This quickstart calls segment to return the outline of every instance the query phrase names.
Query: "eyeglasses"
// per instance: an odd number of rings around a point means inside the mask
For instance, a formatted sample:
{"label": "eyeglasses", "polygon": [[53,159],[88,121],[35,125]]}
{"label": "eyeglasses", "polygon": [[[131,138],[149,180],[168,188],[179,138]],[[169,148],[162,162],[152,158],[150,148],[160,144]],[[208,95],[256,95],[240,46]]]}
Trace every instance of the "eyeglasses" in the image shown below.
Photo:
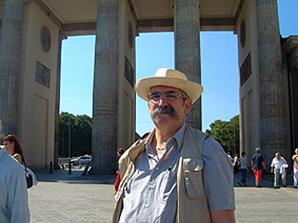
{"label": "eyeglasses", "polygon": [[173,102],[177,100],[179,99],[177,98],[181,98],[186,99],[185,96],[181,95],[179,95],[175,92],[169,91],[171,92],[163,92],[165,93],[159,92],[155,92],[151,93],[147,96],[149,101],[150,101],[154,103],[159,103],[161,99],[166,99],[168,101]]}

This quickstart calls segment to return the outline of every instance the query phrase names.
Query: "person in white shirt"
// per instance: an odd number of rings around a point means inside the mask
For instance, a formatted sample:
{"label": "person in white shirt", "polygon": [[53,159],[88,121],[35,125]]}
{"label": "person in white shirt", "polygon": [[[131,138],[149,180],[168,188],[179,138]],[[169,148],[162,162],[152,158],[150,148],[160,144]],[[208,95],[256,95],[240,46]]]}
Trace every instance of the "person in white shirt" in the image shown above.
{"label": "person in white shirt", "polygon": [[282,179],[282,184],[285,188],[287,184],[286,181],[286,169],[288,166],[287,161],[282,157],[281,157],[280,153],[277,152],[271,163],[271,172],[274,173],[274,187],[275,189],[279,189],[280,188],[279,183],[280,175]]}
{"label": "person in white shirt", "polygon": [[0,148],[0,223],[29,223],[30,219],[28,203],[27,185],[26,183],[24,170],[17,160],[10,156],[6,151],[5,147]]}

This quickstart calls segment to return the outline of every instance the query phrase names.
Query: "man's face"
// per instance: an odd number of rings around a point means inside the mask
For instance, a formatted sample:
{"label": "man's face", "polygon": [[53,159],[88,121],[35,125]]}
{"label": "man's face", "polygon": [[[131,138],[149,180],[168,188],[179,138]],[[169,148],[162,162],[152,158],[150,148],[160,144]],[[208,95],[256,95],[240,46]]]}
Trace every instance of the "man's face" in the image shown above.
{"label": "man's face", "polygon": [[156,86],[152,87],[148,96],[149,101],[148,102],[149,111],[152,119],[154,123],[158,128],[162,128],[166,127],[170,128],[174,128],[183,124],[186,118],[187,113],[191,111],[192,103],[190,99],[186,99],[182,91],[176,88],[163,86]]}
{"label": "man's face", "polygon": [[279,161],[280,157],[280,154],[278,153],[276,153],[276,157]]}

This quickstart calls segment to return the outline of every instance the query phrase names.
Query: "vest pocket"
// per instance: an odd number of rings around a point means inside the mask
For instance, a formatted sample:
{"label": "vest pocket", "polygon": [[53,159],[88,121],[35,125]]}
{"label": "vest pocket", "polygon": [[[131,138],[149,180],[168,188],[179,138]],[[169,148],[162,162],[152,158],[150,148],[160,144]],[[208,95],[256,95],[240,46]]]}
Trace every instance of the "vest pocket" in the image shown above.
{"label": "vest pocket", "polygon": [[200,198],[205,197],[205,195],[202,178],[203,162],[201,159],[195,159],[185,158],[187,159],[183,159],[184,179],[185,188],[187,196],[193,199],[197,199]]}

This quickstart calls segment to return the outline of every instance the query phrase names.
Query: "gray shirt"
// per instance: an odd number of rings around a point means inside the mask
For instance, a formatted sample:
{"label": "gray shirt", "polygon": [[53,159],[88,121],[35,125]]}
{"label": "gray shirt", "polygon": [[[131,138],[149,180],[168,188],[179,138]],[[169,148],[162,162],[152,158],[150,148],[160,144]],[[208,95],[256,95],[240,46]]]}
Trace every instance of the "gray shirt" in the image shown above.
{"label": "gray shirt", "polygon": [[[133,176],[128,182],[124,193],[123,204],[123,208],[119,223],[125,223],[136,222],[140,223],[147,222],[159,223],[170,222],[175,222],[176,216],[177,185],[176,180],[177,168],[184,136],[185,128],[185,124],[167,143],[167,150],[163,157],[158,160],[157,156],[150,144],[154,131],[150,135],[145,145],[145,151],[136,159],[136,170]],[[219,144],[212,137],[207,137],[203,144],[202,158],[204,162],[204,187],[206,192],[210,210],[212,211],[228,209],[235,209],[233,185],[233,167],[227,156]]]}
{"label": "gray shirt", "polygon": [[29,223],[29,214],[27,192],[27,187],[26,183],[24,170],[18,162],[9,155],[2,149],[0,149],[0,223]]}

